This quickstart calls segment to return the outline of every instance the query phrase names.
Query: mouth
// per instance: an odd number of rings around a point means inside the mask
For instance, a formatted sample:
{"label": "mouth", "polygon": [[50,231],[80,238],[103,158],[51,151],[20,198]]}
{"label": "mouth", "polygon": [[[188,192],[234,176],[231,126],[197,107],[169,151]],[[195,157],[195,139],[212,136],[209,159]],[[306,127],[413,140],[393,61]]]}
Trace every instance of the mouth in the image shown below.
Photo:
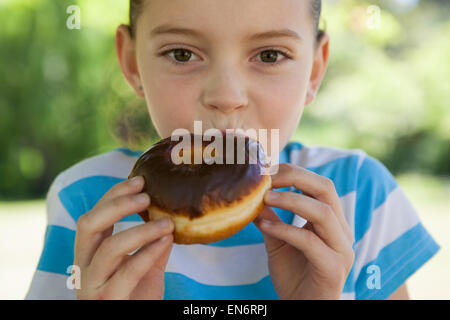
{"label": "mouth", "polygon": [[235,129],[228,128],[226,129],[220,129],[221,133],[225,135],[226,134],[230,134],[235,133]]}
{"label": "mouth", "polygon": [[244,129],[236,128],[238,129],[232,128],[228,128],[224,129],[219,129],[223,135],[228,134],[240,135],[244,136],[248,136],[248,135]]}

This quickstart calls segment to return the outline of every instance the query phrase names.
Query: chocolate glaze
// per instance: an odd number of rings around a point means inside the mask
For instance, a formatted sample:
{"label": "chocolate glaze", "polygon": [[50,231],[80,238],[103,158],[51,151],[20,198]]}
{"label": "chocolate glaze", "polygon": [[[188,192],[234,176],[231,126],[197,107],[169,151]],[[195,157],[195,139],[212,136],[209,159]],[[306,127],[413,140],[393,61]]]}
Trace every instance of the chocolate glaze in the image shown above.
{"label": "chocolate glaze", "polygon": [[[202,216],[207,210],[231,203],[242,198],[258,186],[263,177],[261,173],[263,165],[261,160],[264,154],[259,142],[246,137],[244,145],[237,142],[238,137],[234,134],[223,134],[222,139],[223,155],[222,153],[223,164],[217,163],[207,164],[202,157],[202,164],[184,164],[173,164],[171,157],[172,149],[183,140],[171,141],[171,136],[156,143],[139,157],[128,178],[141,175],[146,179],[143,191],[148,193],[151,199],[151,206],[155,206],[172,214],[185,215],[191,219]],[[234,159],[233,164],[226,164],[226,145],[230,146],[232,142],[234,146]],[[213,135],[211,141],[203,141],[202,136],[197,136],[203,149],[215,140]],[[242,165],[238,163],[237,153],[238,149],[245,154],[245,161]],[[194,148],[194,140],[196,136],[190,133],[192,151]],[[255,148],[261,152],[249,152]],[[221,157],[219,148],[217,156]],[[184,136],[187,140],[190,136]],[[249,161],[253,158],[257,161]],[[252,158],[251,154],[257,157]]]}

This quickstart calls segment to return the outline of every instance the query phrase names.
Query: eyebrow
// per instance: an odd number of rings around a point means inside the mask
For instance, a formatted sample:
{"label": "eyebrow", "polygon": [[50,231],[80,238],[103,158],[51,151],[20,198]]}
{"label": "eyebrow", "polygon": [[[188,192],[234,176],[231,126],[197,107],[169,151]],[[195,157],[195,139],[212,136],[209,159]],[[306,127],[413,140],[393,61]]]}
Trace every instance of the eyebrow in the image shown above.
{"label": "eyebrow", "polygon": [[[150,33],[150,37],[155,37],[160,35],[169,34],[185,35],[186,36],[203,39],[207,39],[205,35],[199,31],[192,29],[178,27],[165,24],[154,28]],[[294,31],[290,29],[284,28],[286,29],[271,30],[254,34],[243,39],[247,41],[256,40],[260,40],[276,38],[289,38],[293,39],[297,41],[301,41],[302,37]]]}

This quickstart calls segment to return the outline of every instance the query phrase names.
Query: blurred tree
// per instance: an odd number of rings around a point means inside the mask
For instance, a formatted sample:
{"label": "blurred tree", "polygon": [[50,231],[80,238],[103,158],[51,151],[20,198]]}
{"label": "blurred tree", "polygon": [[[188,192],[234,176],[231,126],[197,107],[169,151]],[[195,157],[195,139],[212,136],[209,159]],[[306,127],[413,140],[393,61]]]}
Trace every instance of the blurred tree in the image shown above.
{"label": "blurred tree", "polygon": [[[385,8],[386,1],[366,1],[344,0],[337,2],[325,2],[324,17],[331,38],[330,49],[330,64],[323,84],[315,102],[306,110],[297,132],[295,138],[309,144],[330,144],[346,148],[360,148],[383,161],[394,174],[411,170],[434,174],[449,174],[450,144],[450,113],[448,107],[450,70],[448,58],[450,54],[449,29],[450,24],[449,17],[450,2],[429,1],[417,2],[407,10],[402,11],[395,7],[392,0]],[[367,8],[375,3],[380,7],[380,24],[378,29],[370,29],[367,23],[369,18]],[[397,13],[388,12],[386,7]]]}
{"label": "blurred tree", "polygon": [[[119,137],[130,146],[137,145],[136,138],[124,129],[129,121],[131,128],[138,126],[138,131],[153,133],[143,102],[136,98],[124,81],[117,62],[114,49],[114,29],[120,22],[126,22],[127,1],[121,1],[113,10],[103,1],[32,1],[19,0],[0,2],[1,40],[0,61],[1,67],[0,80],[2,84],[0,98],[0,143],[1,147],[0,160],[0,199],[42,197],[57,173],[85,158],[120,146]],[[75,3],[81,7],[81,30],[66,28],[67,7]],[[134,110],[141,112],[139,116]]]}

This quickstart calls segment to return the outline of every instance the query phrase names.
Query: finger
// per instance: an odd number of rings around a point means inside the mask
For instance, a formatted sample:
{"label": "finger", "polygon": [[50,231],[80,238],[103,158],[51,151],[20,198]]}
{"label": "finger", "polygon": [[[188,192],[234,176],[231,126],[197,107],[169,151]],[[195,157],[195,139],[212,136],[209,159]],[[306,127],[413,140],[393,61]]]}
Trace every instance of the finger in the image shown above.
{"label": "finger", "polygon": [[281,219],[276,213],[273,209],[268,206],[264,206],[263,208],[255,219],[254,222],[255,222],[261,219],[267,219],[275,221],[282,221]]}
{"label": "finger", "polygon": [[327,204],[305,195],[292,192],[286,192],[268,191],[265,195],[264,202],[268,205],[288,210],[312,223],[317,234],[330,247],[339,252],[344,252],[348,247],[350,245],[332,208]]}
{"label": "finger", "polygon": [[107,191],[96,204],[94,208],[103,204],[103,203],[115,198],[126,195],[139,193],[143,188],[145,184],[145,180],[143,176],[136,176],[136,177],[121,182],[116,184]]}
{"label": "finger", "polygon": [[[88,266],[96,249],[97,249],[103,240],[104,239],[112,234],[114,228],[113,226],[103,231],[105,232],[92,235],[90,239],[86,237],[83,237],[82,233],[78,229],[75,235],[74,252],[74,263],[72,264],[79,266],[83,271]],[[87,239],[85,240],[80,240],[80,238]]]}
{"label": "finger", "polygon": [[341,226],[344,231],[347,238],[353,243],[353,233],[347,223],[344,214],[340,200],[335,188],[334,182],[328,178],[296,165],[288,163],[280,164],[278,173],[272,176],[272,184],[273,188],[277,188],[290,186],[294,186],[296,189],[301,190],[304,195],[310,196],[318,200],[326,203],[332,207],[333,211],[336,215]]}
{"label": "finger", "polygon": [[[163,285],[164,277],[164,273],[166,269],[169,258],[174,244],[172,240],[170,245],[166,247],[160,255],[155,260],[152,266],[144,275],[139,282],[140,292],[138,295],[141,293],[145,296],[150,296],[144,293],[145,291],[150,292],[155,291],[155,286],[159,286]],[[161,281],[159,285],[155,279],[160,279]],[[141,250],[145,250],[146,246],[140,249]]]}
{"label": "finger", "polygon": [[302,251],[305,256],[315,267],[326,268],[327,261],[332,261],[333,252],[317,235],[310,231],[303,228],[299,228],[282,222],[276,222],[263,219],[257,223],[264,234],[265,233],[271,237],[278,239],[287,243],[299,250]]}
{"label": "finger", "polygon": [[113,225],[121,219],[134,213],[139,212],[147,208],[150,204],[150,197],[145,193],[141,193],[136,195],[123,195],[105,202],[103,204],[83,215],[77,220],[76,247],[76,253],[78,262],[80,266],[88,265],[93,255],[104,238],[111,235],[113,230]]}
{"label": "finger", "polygon": [[159,258],[159,257],[165,253],[167,248],[173,244],[173,235],[170,234],[150,244],[138,252],[124,263],[121,269],[117,270],[111,278],[104,285],[100,290],[106,290],[106,294],[108,295],[108,299],[123,299],[128,298],[130,294],[142,278]]}
{"label": "finger", "polygon": [[[262,232],[261,228],[258,226],[260,226],[260,222],[264,219],[269,220],[275,222],[282,222],[282,221],[278,216],[273,209],[267,206],[264,206],[260,213],[254,221],[253,221],[256,227]],[[281,246],[285,245],[285,242],[277,238],[271,236],[266,233],[263,233],[264,241],[266,248],[267,252],[270,253],[270,252],[274,252],[280,248]]]}
{"label": "finger", "polygon": [[79,218],[76,225],[86,234],[98,233],[110,227],[122,219],[132,214],[146,210],[149,206],[151,201],[149,195],[143,191],[142,193],[119,196],[120,197],[113,198],[103,203],[95,209],[90,211]]}
{"label": "finger", "polygon": [[114,272],[123,260],[124,257],[147,244],[173,232],[174,228],[174,224],[169,218],[154,221],[134,227],[118,233],[105,239],[101,244],[95,253],[89,266],[92,279],[95,279],[95,287],[101,286]]}
{"label": "finger", "polygon": [[172,238],[171,237],[172,241],[168,241],[170,242],[170,245],[164,249],[162,253],[154,262],[152,267],[162,272],[164,272],[169,258],[171,253],[172,248],[174,243],[173,241],[173,233],[172,233],[170,234],[169,234]]}

